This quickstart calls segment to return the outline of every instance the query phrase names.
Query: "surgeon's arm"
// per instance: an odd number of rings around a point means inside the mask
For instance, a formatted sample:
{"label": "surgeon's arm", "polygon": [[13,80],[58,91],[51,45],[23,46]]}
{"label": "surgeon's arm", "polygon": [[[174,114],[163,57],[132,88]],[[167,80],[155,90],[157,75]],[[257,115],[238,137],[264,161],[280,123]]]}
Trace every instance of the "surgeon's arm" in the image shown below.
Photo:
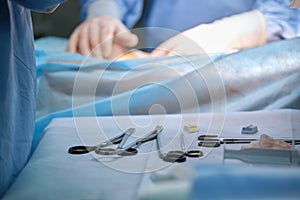
{"label": "surgeon's arm", "polygon": [[153,51],[152,56],[158,56],[176,54],[185,54],[206,53],[210,54],[243,49],[253,47],[264,44],[266,42],[294,37],[299,24],[299,18],[297,21],[297,12],[299,15],[299,9],[293,9],[289,8],[289,0],[258,0],[254,5],[253,10],[221,19],[209,24],[203,24],[183,32],[165,42]]}
{"label": "surgeon's arm", "polygon": [[261,12],[257,10],[251,11],[226,17],[209,24],[202,24],[181,33],[163,43],[153,51],[152,56],[174,55],[178,54],[180,55],[206,53],[210,54],[219,53],[248,48],[264,44],[266,40],[266,29],[265,20]]}
{"label": "surgeon's arm", "polygon": [[13,1],[25,7],[26,8],[33,10],[41,11],[45,11],[47,10],[52,11],[61,3],[65,2],[67,0],[11,0],[9,1]]}
{"label": "surgeon's arm", "polygon": [[[126,0],[116,2],[112,0],[90,0],[84,2],[82,14],[86,20],[81,23],[73,32],[70,37],[68,46],[67,50],[74,53],[79,53],[87,56],[89,55],[100,58],[111,59],[115,57],[125,51],[127,47],[133,47],[138,43],[138,39],[136,35],[132,34],[122,22],[121,19],[123,16],[128,18],[128,11],[131,8],[127,6],[128,9],[120,8],[121,3]],[[131,0],[131,4],[134,5],[135,0]]]}
{"label": "surgeon's arm", "polygon": [[298,31],[300,27],[300,9],[296,9],[290,8],[290,0],[257,0],[254,5],[253,9],[260,10],[263,15],[265,19],[266,23],[266,39],[268,42],[273,41],[292,38],[296,36]]}

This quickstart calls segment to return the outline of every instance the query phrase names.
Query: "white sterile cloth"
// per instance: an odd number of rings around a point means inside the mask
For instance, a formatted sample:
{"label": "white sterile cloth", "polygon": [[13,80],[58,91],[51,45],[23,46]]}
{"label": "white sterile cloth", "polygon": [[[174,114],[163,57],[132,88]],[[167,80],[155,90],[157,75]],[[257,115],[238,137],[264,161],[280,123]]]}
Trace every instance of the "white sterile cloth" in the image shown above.
{"label": "white sterile cloth", "polygon": [[[300,136],[300,110],[270,110],[266,111],[223,113],[160,115],[120,116],[65,118],[55,118],[44,131],[44,136],[28,163],[15,182],[4,197],[5,200],[12,199],[88,199],[92,200],[105,199],[137,199],[139,191],[146,189],[156,182],[150,179],[152,174],[165,169],[169,166],[180,165],[193,166],[200,163],[217,165],[223,163],[223,148],[219,147],[214,149],[197,147],[197,137],[202,134],[216,134],[222,137],[251,137],[258,138],[264,133],[274,137],[287,137]],[[188,149],[201,149],[205,155],[200,158],[187,158],[187,162],[180,164],[172,164],[161,161],[156,150],[155,140],[138,147],[139,153],[134,156],[123,157],[117,156],[104,156],[93,153],[80,155],[72,155],[68,153],[68,148],[77,145],[95,145],[113,136],[117,135],[128,128],[133,127],[137,130],[126,143],[128,143],[137,137],[142,136],[154,129],[156,125],[161,125],[165,128],[160,135],[163,153],[169,150],[180,150],[180,136],[186,124],[194,124],[199,126],[199,132],[195,133],[184,132],[185,142]],[[258,126],[258,133],[251,135],[241,134],[241,128],[251,124]],[[243,165],[249,165],[238,161],[231,161]],[[241,145],[231,145],[232,148],[239,148]]]}

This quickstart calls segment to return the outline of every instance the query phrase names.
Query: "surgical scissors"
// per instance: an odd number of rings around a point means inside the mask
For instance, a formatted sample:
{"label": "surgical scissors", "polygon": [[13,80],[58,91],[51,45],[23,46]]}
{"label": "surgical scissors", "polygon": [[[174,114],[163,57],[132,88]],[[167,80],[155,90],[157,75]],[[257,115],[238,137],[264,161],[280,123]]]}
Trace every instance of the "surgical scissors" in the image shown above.
{"label": "surgical scissors", "polygon": [[[222,144],[240,144],[249,143],[253,141],[260,139],[258,138],[223,138],[219,137],[216,135],[200,135],[198,138],[199,141],[198,146],[207,147],[218,147]],[[275,140],[281,140],[288,143],[293,144],[300,144],[300,140],[298,139],[295,140],[291,139],[280,138]]]}
{"label": "surgical scissors", "polygon": [[157,135],[156,141],[156,145],[159,156],[163,161],[170,162],[177,162],[182,163],[180,162],[185,162],[187,157],[201,157],[203,156],[203,152],[199,150],[192,150],[186,151],[186,147],[185,145],[183,133],[181,135],[181,146],[182,150],[173,150],[169,151],[166,153],[162,153],[161,148],[161,144],[159,135]]}
{"label": "surgical scissors", "polygon": [[185,142],[184,135],[182,132],[180,138],[181,142],[181,146],[183,151],[185,155],[185,156],[190,157],[201,157],[203,156],[203,152],[202,151],[197,149],[198,150],[187,150],[186,147]]}
{"label": "surgical scissors", "polygon": [[152,131],[147,134],[143,137],[136,140],[132,142],[126,146],[124,146],[125,144],[126,143],[122,141],[119,146],[115,149],[109,148],[99,148],[95,150],[95,153],[105,155],[113,155],[117,154],[123,156],[128,156],[137,154],[138,152],[136,148],[137,148],[142,144],[149,141],[154,140],[157,136],[162,130],[163,129],[162,126],[156,126],[156,128]]}
{"label": "surgical scissors", "polygon": [[[99,144],[94,146],[73,146],[68,149],[68,153],[73,154],[85,154],[96,150],[105,147],[115,144],[121,143],[121,141],[125,141],[123,142],[125,143],[127,139],[130,135],[134,133],[135,129],[136,128],[130,128],[125,131],[125,132]],[[130,151],[134,151],[134,149],[127,149]],[[124,138],[125,136],[125,140],[123,140]],[[124,145],[123,143],[122,145]]]}

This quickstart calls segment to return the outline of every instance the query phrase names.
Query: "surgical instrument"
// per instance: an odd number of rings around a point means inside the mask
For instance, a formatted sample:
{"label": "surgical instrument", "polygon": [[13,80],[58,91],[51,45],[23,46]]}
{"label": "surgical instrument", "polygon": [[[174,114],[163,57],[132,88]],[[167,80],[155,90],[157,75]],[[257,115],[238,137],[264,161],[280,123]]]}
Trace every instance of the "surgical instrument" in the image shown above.
{"label": "surgical instrument", "polygon": [[96,149],[95,152],[95,153],[105,155],[117,155],[115,154],[122,155],[133,155],[137,154],[137,150],[132,148],[131,150],[126,150],[131,148],[126,148],[125,150],[124,146],[127,140],[134,131],[126,131],[119,144],[117,148],[103,148],[101,147]]}
{"label": "surgical instrument", "polygon": [[[219,137],[216,135],[200,135],[198,138],[199,141],[198,146],[209,147],[218,147],[222,144],[240,144],[249,143],[253,141],[258,140],[258,138],[223,138]],[[281,140],[288,143],[293,144],[300,144],[300,139],[295,139],[297,140],[281,138],[279,139],[275,139],[277,140]]]}
{"label": "surgical instrument", "polygon": [[156,140],[156,145],[159,156],[159,159],[160,157],[163,161],[170,162],[185,162],[186,160],[186,156],[185,156],[183,151],[170,151],[166,153],[162,153],[161,150],[161,144],[159,135],[157,135]]}
{"label": "surgical instrument", "polygon": [[157,136],[162,130],[163,129],[162,126],[156,126],[156,128],[152,131],[147,134],[143,137],[136,140],[125,146],[124,145],[123,140],[120,144],[116,149],[109,148],[100,148],[95,150],[95,151],[97,154],[108,155],[113,155],[117,154],[123,156],[125,156],[136,155],[138,152],[136,148],[140,146],[142,144],[155,139]]}
{"label": "surgical instrument", "polygon": [[181,147],[183,152],[185,156],[190,157],[201,157],[203,156],[203,152],[199,150],[187,150],[186,148],[184,136],[184,135],[183,131],[180,136]]}
{"label": "surgical instrument", "polygon": [[[125,131],[125,132],[99,144],[95,146],[73,146],[68,149],[68,153],[73,154],[85,154],[97,150],[95,149],[100,149],[107,146],[120,143],[123,139],[123,138],[126,134],[127,136],[132,134],[135,130],[135,128],[130,128]],[[134,149],[128,149],[129,151]]]}
{"label": "surgical instrument", "polygon": [[151,141],[157,138],[158,134],[162,132],[163,128],[163,127],[159,125],[157,126],[156,126],[154,130],[150,132],[143,137],[136,140],[129,144],[125,147],[123,148],[125,149],[136,148],[140,146],[140,145],[149,141]]}
{"label": "surgical instrument", "polygon": [[181,146],[182,150],[171,150],[166,153],[162,153],[161,148],[161,144],[159,135],[157,135],[156,142],[156,144],[159,156],[163,161],[170,162],[184,162],[186,161],[186,157],[201,157],[203,156],[203,152],[199,150],[192,150],[186,151],[186,147],[185,145],[183,133],[181,135]]}
{"label": "surgical instrument", "polygon": [[298,151],[296,150],[271,149],[269,148],[250,148],[248,149],[237,150],[229,149],[224,149],[224,160],[227,159],[236,159],[249,163],[271,164],[288,164],[286,165],[294,164],[299,165],[300,163],[300,156]]}

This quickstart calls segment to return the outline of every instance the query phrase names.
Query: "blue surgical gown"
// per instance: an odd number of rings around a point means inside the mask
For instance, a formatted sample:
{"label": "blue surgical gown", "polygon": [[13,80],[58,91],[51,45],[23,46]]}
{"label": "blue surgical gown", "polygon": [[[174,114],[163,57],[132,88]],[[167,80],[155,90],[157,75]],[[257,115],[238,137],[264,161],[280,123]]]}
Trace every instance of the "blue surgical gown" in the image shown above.
{"label": "blue surgical gown", "polygon": [[[129,28],[133,28],[138,21],[139,23],[139,27],[159,27],[166,28],[180,32],[188,29],[200,24],[207,23],[211,23],[216,20],[225,17],[256,9],[260,10],[266,19],[267,31],[266,41],[271,41],[296,37],[300,24],[300,9],[290,9],[290,0],[221,0],[217,1],[185,0],[149,0],[145,1],[141,0],[114,0],[117,5],[118,5],[122,22]],[[85,19],[89,5],[95,1],[102,1],[100,0],[80,0],[83,4],[82,14]],[[151,45],[156,45],[163,41],[151,34],[151,39],[147,41],[152,43]],[[147,6],[145,10],[143,10],[143,5],[145,2]],[[172,33],[169,37],[173,36]]]}
{"label": "blue surgical gown", "polygon": [[39,10],[44,10],[57,4],[62,0],[1,0],[0,5],[0,92],[0,168],[0,198],[24,166],[29,156],[34,128],[36,100],[36,73],[34,47],[34,42],[31,19],[30,9]]}

